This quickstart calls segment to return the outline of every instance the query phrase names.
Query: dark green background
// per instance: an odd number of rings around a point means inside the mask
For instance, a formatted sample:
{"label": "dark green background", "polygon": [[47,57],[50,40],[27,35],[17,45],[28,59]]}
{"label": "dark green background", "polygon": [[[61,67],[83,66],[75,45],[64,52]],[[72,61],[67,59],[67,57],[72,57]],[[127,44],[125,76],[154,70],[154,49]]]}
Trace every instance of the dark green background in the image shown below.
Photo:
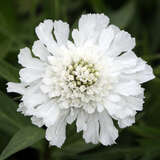
{"label": "dark green background", "polygon": [[[64,160],[160,160],[160,74],[160,0],[0,0],[0,92],[0,154],[1,152],[0,160],[6,159],[11,160]],[[82,133],[78,134],[75,131],[75,127],[74,125],[67,127],[67,139],[65,145],[60,149],[53,147],[48,147],[48,143],[44,138],[44,130],[33,126],[29,119],[18,113],[16,113],[17,103],[19,103],[19,95],[6,93],[6,83],[9,81],[18,81],[18,72],[20,68],[17,62],[17,56],[19,49],[26,46],[31,47],[33,43],[37,38],[35,34],[34,29],[39,23],[45,19],[51,18],[52,20],[59,19],[64,20],[70,24],[70,28],[76,27],[79,17],[85,13],[103,13],[109,16],[112,23],[129,32],[132,36],[136,37],[136,48],[134,49],[137,55],[141,57],[149,63],[153,67],[156,79],[143,85],[146,89],[145,96],[146,97],[143,111],[137,114],[136,119],[136,123],[134,126],[121,130],[119,137],[117,140],[117,144],[109,147],[105,147],[100,145],[85,144],[81,137]]]}

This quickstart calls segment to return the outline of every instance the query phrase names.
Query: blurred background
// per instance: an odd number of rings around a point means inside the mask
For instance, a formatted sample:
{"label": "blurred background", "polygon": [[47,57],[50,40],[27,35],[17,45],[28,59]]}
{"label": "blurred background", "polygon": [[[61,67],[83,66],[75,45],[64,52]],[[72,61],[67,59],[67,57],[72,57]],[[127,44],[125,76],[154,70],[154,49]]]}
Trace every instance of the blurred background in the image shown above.
{"label": "blurred background", "polygon": [[[92,160],[160,160],[160,0],[0,0],[0,160],[6,159],[9,160]],[[42,21],[49,18],[55,20],[60,19],[69,23],[71,29],[77,26],[77,22],[80,16],[86,13],[103,13],[109,16],[112,23],[129,32],[132,36],[136,37],[136,42],[137,44],[135,50],[136,54],[145,60],[154,68],[154,72],[157,78],[143,86],[146,88],[144,110],[136,115],[136,123],[134,126],[121,130],[119,138],[117,140],[117,144],[112,146],[106,147],[99,145],[85,144],[82,138],[82,133],[78,134],[76,133],[74,124],[67,127],[67,139],[64,146],[60,149],[53,147],[48,147],[48,142],[44,139],[45,131],[32,125],[29,119],[18,113],[16,111],[19,101],[19,95],[6,93],[6,83],[9,81],[18,82],[18,72],[20,67],[17,62],[17,54],[19,53],[19,49],[26,46],[31,47],[36,38],[34,28]]]}

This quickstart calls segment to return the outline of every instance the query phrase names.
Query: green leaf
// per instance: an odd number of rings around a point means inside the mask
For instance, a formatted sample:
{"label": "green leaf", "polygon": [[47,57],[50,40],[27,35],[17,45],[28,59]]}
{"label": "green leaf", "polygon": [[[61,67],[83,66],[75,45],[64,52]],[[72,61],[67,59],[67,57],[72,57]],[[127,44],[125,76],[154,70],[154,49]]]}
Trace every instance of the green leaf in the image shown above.
{"label": "green leaf", "polygon": [[[19,6],[19,8],[18,8],[20,13],[24,13],[22,14],[29,12],[31,12],[29,13],[33,16],[33,14],[35,11],[38,4],[39,0],[34,0],[30,1],[26,0],[17,0],[17,2]],[[31,18],[36,18],[34,17]]]}
{"label": "green leaf", "polygon": [[[16,111],[18,106],[17,105],[17,104],[0,91],[0,131],[2,131],[5,133],[9,134],[10,136],[14,134],[15,134],[5,149],[0,157],[0,159],[4,159],[12,154],[29,146],[33,144],[44,137],[44,132],[43,130],[33,126],[31,126],[31,124],[28,118],[25,117]],[[19,137],[20,139],[17,138]]]}
{"label": "green leaf", "polygon": [[65,146],[63,151],[66,152],[68,152],[69,154],[69,152],[73,154],[78,154],[78,153],[86,151],[94,148],[98,146],[99,145],[90,144],[92,143],[87,144],[83,141],[85,140],[82,140],[82,137],[80,140],[73,142],[72,142],[69,144]]}
{"label": "green leaf", "polygon": [[17,131],[17,129],[24,127],[22,126],[30,125],[30,123],[28,119],[19,113],[17,111],[17,107],[18,107],[16,103],[9,98],[4,94],[1,91],[0,94],[0,129],[4,131],[8,132],[12,134],[16,131]]}
{"label": "green leaf", "polygon": [[137,147],[126,147],[118,146],[120,147],[114,146],[116,147],[107,147],[103,149],[102,147],[100,150],[95,150],[94,152],[88,153],[81,155],[78,156],[74,159],[82,160],[80,159],[93,160],[104,160],[105,158],[103,157],[107,157],[106,159],[113,160],[115,160],[124,159],[125,155],[132,155],[130,156],[134,157],[136,152],[136,160],[139,155],[143,155],[144,151],[143,148]]}
{"label": "green leaf", "polygon": [[151,138],[157,138],[155,137],[160,138],[160,128],[155,128],[147,126],[143,124],[142,124],[138,126],[136,126],[136,125],[129,128],[129,130],[130,130],[135,133],[141,136]]}
{"label": "green leaf", "polygon": [[127,26],[131,20],[134,15],[135,11],[135,8],[134,1],[131,1],[117,11],[115,12],[114,12],[108,14],[111,20],[111,24],[112,23],[115,25],[120,26],[118,27],[123,28]]}
{"label": "green leaf", "polygon": [[28,127],[21,128],[12,138],[1,154],[0,156],[0,160],[3,160],[15,153],[28,147],[32,145],[38,141],[44,138],[45,134],[45,131],[42,129],[32,126],[28,126]]}
{"label": "green leaf", "polygon": [[0,21],[2,22],[1,24],[3,25],[0,25],[0,31],[1,29],[1,28],[9,33],[15,31],[17,23],[16,17],[15,6],[14,1],[7,0],[3,0],[1,1],[0,10]]}
{"label": "green leaf", "polygon": [[48,142],[44,139],[41,140],[35,143],[31,146],[30,147],[37,150],[38,152],[39,160],[44,160],[44,156],[46,159],[46,151],[48,155],[50,153],[50,149],[53,149],[48,146]]}
{"label": "green leaf", "polygon": [[9,132],[3,132],[1,129],[0,132],[0,154],[2,151],[9,141],[9,139],[12,137],[7,133]]}
{"label": "green leaf", "polygon": [[[57,19],[61,16],[60,15],[61,10],[60,5],[61,7],[60,3],[62,3],[58,0],[50,0],[51,6],[50,5],[51,14],[53,14],[55,19]],[[53,11],[53,7],[54,5],[54,9]]]}
{"label": "green leaf", "polygon": [[154,72],[157,77],[160,77],[160,66],[159,66],[155,68],[154,67]]}
{"label": "green leaf", "polygon": [[[152,46],[151,46],[154,52],[155,51],[158,49],[159,49],[160,41],[160,34],[159,30],[160,26],[160,19],[159,21],[160,17],[159,19],[160,15],[160,1],[157,1],[157,7],[156,14],[153,18],[153,21],[151,22],[151,26],[150,30],[151,32]],[[156,32],[156,36],[155,34]]]}
{"label": "green leaf", "polygon": [[90,5],[91,5],[95,12],[100,12],[98,13],[102,12],[108,14],[106,12],[108,9],[105,4],[104,1],[100,0],[89,0]]}
{"label": "green leaf", "polygon": [[0,48],[0,59],[2,59],[6,57],[8,53],[11,48],[11,41],[7,38],[4,36],[3,37],[0,33],[0,39],[1,43]]}
{"label": "green leaf", "polygon": [[[141,147],[146,148],[148,148],[150,151],[156,149],[160,150],[160,139],[156,139],[156,142],[155,139],[151,138],[152,139],[146,138],[142,138],[144,139],[140,139],[139,142],[141,145]],[[152,147],[153,148],[150,147],[151,145]]]}
{"label": "green leaf", "polygon": [[8,81],[12,81],[17,82],[18,80],[18,69],[13,66],[5,61],[4,60],[0,60],[0,76],[4,78],[4,79]]}

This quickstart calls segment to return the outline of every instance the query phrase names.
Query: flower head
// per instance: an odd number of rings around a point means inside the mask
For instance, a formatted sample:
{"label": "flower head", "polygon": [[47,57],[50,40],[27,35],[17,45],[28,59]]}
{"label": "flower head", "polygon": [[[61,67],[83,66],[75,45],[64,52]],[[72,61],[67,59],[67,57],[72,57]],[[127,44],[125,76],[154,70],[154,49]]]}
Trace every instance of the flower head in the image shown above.
{"label": "flower head", "polygon": [[[104,145],[109,145],[113,144],[118,136],[118,131],[114,125],[112,119],[117,120],[120,128],[131,126],[135,121],[135,116],[138,111],[142,111],[144,95],[144,90],[140,85],[154,78],[152,68],[143,60],[137,57],[132,50],[135,46],[135,39],[130,36],[130,34],[113,25],[109,25],[109,18],[103,14],[88,14],[81,17],[78,24],[78,29],[72,30],[72,36],[73,42],[68,39],[69,35],[69,25],[61,21],[46,20],[35,29],[39,40],[35,41],[32,48],[33,57],[29,48],[21,49],[18,58],[19,63],[24,67],[20,71],[20,83],[8,83],[8,92],[16,92],[23,95],[18,110],[25,115],[32,117],[32,123],[40,127],[44,125],[47,127],[46,134],[46,139],[53,145],[61,147],[65,140],[66,136],[66,125],[76,120],[77,132],[83,131],[83,137],[87,143],[91,142],[95,144],[100,142]],[[55,39],[53,38],[52,31],[54,32]]]}

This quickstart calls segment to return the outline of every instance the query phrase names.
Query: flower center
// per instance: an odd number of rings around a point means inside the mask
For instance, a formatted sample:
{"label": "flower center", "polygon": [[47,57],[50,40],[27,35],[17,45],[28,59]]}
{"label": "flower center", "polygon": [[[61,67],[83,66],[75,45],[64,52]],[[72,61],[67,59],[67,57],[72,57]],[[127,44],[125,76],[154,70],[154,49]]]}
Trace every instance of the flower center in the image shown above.
{"label": "flower center", "polygon": [[81,59],[76,62],[72,62],[69,66],[66,67],[66,81],[69,86],[72,90],[78,88],[79,88],[81,92],[87,91],[85,90],[90,86],[91,86],[96,83],[97,80],[99,76],[99,73],[97,69],[96,71],[95,65],[86,61],[82,59]]}

